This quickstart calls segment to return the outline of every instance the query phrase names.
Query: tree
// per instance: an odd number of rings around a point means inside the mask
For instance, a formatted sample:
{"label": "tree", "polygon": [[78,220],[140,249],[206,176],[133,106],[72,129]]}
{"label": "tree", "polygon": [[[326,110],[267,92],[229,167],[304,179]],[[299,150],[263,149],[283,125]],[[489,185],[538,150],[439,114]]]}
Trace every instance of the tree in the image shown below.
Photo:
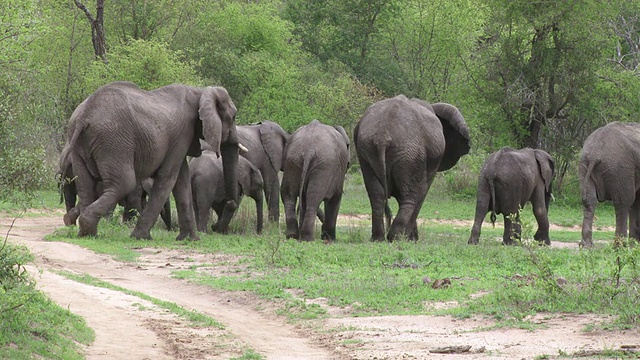
{"label": "tree", "polygon": [[104,0],[96,0],[96,14],[95,19],[91,14],[91,13],[85,5],[78,0],[74,0],[74,2],[78,8],[84,12],[91,25],[92,33],[92,42],[96,59],[100,59],[104,62],[107,62],[106,49],[106,43],[104,27]]}
{"label": "tree", "polygon": [[541,148],[543,129],[552,122],[567,122],[578,119],[577,112],[586,111],[588,101],[583,90],[594,86],[598,80],[596,71],[601,64],[608,46],[606,26],[600,19],[609,10],[597,1],[564,1],[532,2],[501,0],[486,0],[488,18],[484,34],[479,40],[475,60],[477,95],[485,101],[495,104],[502,120],[499,131],[507,130],[512,137],[512,143],[519,147],[529,146],[535,148]]}

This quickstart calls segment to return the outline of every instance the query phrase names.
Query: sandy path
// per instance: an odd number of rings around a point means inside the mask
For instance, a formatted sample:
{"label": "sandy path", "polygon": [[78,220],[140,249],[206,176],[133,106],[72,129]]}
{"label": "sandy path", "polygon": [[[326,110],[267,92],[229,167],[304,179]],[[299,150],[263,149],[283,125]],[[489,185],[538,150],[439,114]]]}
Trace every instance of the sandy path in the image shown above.
{"label": "sandy path", "polygon": [[[275,316],[252,309],[258,304],[247,303],[247,298],[231,293],[213,291],[205,287],[170,278],[168,274],[149,271],[137,265],[117,262],[107,256],[99,255],[75,245],[63,243],[42,241],[42,237],[60,224],[60,216],[50,217],[31,217],[18,219],[10,233],[10,241],[27,246],[36,257],[36,266],[42,270],[42,275],[36,275],[39,286],[51,298],[62,306],[86,318],[88,323],[96,332],[96,341],[87,350],[87,359],[102,358],[152,359],[183,358],[179,351],[175,351],[175,339],[167,338],[167,334],[158,334],[152,325],[158,322],[175,322],[180,320],[167,314],[137,297],[123,294],[119,292],[85,285],[65,278],[52,272],[63,270],[80,274],[87,274],[130,290],[141,292],[155,298],[175,303],[187,309],[207,314],[226,326],[226,336],[214,334],[221,338],[231,338],[224,346],[216,345],[218,351],[208,352],[204,349],[199,349],[194,359],[204,356],[213,358],[239,356],[247,346],[270,359],[332,359],[337,357],[308,338],[301,336],[295,328]],[[0,233],[6,234],[10,220],[4,219],[0,224]],[[140,311],[141,302],[145,310]],[[221,330],[209,329],[216,332]]]}
{"label": "sandy path", "polygon": [[[10,241],[27,246],[37,259],[33,269],[40,288],[59,304],[84,317],[96,333],[96,341],[86,348],[87,359],[226,359],[241,356],[248,347],[269,359],[529,359],[544,356],[555,358],[561,354],[594,353],[605,350],[618,350],[624,347],[640,349],[640,332],[637,328],[621,331],[583,331],[588,326],[606,320],[593,315],[537,315],[532,321],[543,326],[535,331],[501,328],[492,330],[493,319],[477,318],[460,320],[445,316],[405,316],[349,317],[349,309],[326,307],[326,299],[305,299],[325,307],[329,315],[328,319],[311,323],[317,331],[291,325],[270,311],[274,307],[246,293],[217,291],[172,278],[171,271],[199,264],[214,264],[202,270],[223,274],[233,261],[223,254],[201,254],[176,250],[139,249],[141,256],[137,264],[122,263],[71,244],[43,241],[42,237],[61,224],[60,215],[20,218],[11,232]],[[56,274],[60,270],[81,274],[87,274],[127,289],[137,291],[209,315],[226,326],[224,330],[213,327],[194,328],[178,317],[140,298],[117,291],[85,285]],[[468,348],[463,354],[440,354],[433,351],[447,347]],[[0,234],[6,233],[10,219],[0,219]],[[442,307],[448,304],[431,304]]]}

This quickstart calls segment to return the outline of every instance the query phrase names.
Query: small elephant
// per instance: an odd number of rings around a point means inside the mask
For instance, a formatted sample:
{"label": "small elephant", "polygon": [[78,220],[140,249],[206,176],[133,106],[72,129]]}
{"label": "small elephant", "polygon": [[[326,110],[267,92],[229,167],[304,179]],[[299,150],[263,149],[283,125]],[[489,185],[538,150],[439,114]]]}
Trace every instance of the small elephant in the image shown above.
{"label": "small elephant", "polygon": [[[324,211],[325,215],[322,227],[321,238],[325,240],[336,240],[336,223],[343,191],[344,178],[349,164],[349,149],[350,141],[344,129],[340,126],[331,126],[320,123],[317,119],[301,127],[292,134],[285,152],[283,177],[281,187],[281,197],[285,208],[286,226],[286,237],[309,241],[314,239],[313,232],[316,218],[320,203],[324,201]],[[299,213],[299,223],[296,217],[296,202],[300,200]]]}
{"label": "small elephant", "polygon": [[503,214],[504,222],[503,245],[513,245],[515,240],[521,240],[521,227],[519,213],[520,209],[528,202],[532,203],[533,212],[538,224],[538,229],[533,238],[550,246],[548,211],[552,193],[552,183],[555,172],[555,164],[553,159],[546,151],[528,148],[517,150],[505,147],[491,154],[485,161],[479,175],[475,218],[468,244],[478,244],[482,225],[487,212],[491,211],[491,221],[495,224],[496,214]]}
{"label": "small elephant", "polygon": [[284,152],[290,135],[276,123],[271,121],[263,121],[257,124],[237,126],[239,142],[246,147],[247,151],[241,151],[239,154],[247,159],[260,170],[264,183],[264,191],[268,209],[268,219],[276,223],[279,221],[280,209],[280,182],[278,174],[282,171]]}
{"label": "small elephant", "polygon": [[409,99],[402,95],[376,102],[368,108],[354,129],[354,141],[365,185],[372,208],[372,241],[385,240],[385,230],[384,217],[390,218],[390,210],[387,202],[390,197],[395,197],[398,202],[399,210],[386,235],[389,242],[403,234],[411,240],[418,240],[417,217],[436,173],[452,168],[461,157],[469,152],[470,146],[469,130],[462,115],[456,107],[443,103],[430,104],[420,99]]}
{"label": "small elephant", "polygon": [[[213,152],[205,150],[200,157],[194,158],[189,165],[193,198],[193,203],[198,231],[206,232],[211,208],[218,214],[218,222],[211,227],[213,231],[226,232],[228,226],[220,223],[225,204],[224,172],[222,159]],[[255,201],[257,220],[256,232],[260,235],[263,225],[263,192],[264,182],[259,169],[246,159],[240,156],[236,171],[238,182],[237,191],[238,205],[243,195],[247,195]]]}
{"label": "small elephant", "polygon": [[612,122],[596,130],[588,136],[583,145],[582,153],[579,163],[579,175],[583,208],[582,239],[580,245],[586,247],[593,247],[592,236],[592,228],[595,209],[598,202],[610,200],[614,204],[616,221],[615,236],[623,238],[629,237],[640,241],[640,181],[638,175],[640,171],[640,123],[632,123]]}
{"label": "small elephant", "polygon": [[[150,230],[172,191],[176,202],[179,227],[178,240],[189,238],[194,240],[199,239],[192,208],[192,199],[187,156],[199,156],[201,152],[199,139],[204,139],[223,158],[226,201],[223,217],[230,219],[236,209],[237,180],[235,172],[239,154],[239,147],[235,119],[237,110],[226,89],[219,87],[198,88],[180,84],[173,84],[149,91],[142,90],[135,83],[119,81],[101,86],[75,109],[69,121],[67,132],[69,150],[65,154],[72,166],[79,198],[78,236],[92,236],[97,234],[98,220],[121,199],[133,191],[142,179],[154,177],[154,184],[146,206],[140,215],[131,236],[135,238],[151,239]],[[98,193],[95,186],[98,181],[103,182],[103,191]],[[67,159],[61,159],[63,165]]]}

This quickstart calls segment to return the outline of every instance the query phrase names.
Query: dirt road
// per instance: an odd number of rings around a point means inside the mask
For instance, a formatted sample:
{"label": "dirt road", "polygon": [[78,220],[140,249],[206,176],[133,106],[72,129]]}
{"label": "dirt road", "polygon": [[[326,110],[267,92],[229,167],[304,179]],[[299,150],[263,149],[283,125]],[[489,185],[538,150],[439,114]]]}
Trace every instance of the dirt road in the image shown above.
{"label": "dirt road", "polygon": [[[617,350],[622,346],[640,346],[640,333],[637,329],[615,332],[583,332],[585,326],[602,320],[590,315],[541,316],[532,319],[547,327],[534,332],[510,329],[491,329],[491,319],[456,320],[449,317],[417,316],[350,317],[347,309],[327,308],[329,318],[302,325],[293,325],[274,313],[275,306],[246,293],[214,290],[170,277],[173,270],[203,264],[227,263],[222,255],[205,255],[172,250],[140,249],[141,257],[137,264],[122,263],[72,244],[44,241],[43,237],[62,224],[60,213],[46,216],[19,218],[8,236],[11,242],[27,246],[37,259],[31,268],[40,288],[57,303],[84,317],[96,333],[96,341],[85,349],[87,359],[227,359],[241,356],[250,349],[268,359],[528,359],[543,355],[575,354],[581,351]],[[192,327],[186,321],[140,297],[113,290],[82,284],[60,275],[60,271],[89,275],[126,289],[150,296],[214,318],[225,327]],[[6,235],[11,219],[0,219],[0,234]],[[324,299],[306,299],[324,306]],[[447,351],[459,352],[451,354],[438,353]]]}

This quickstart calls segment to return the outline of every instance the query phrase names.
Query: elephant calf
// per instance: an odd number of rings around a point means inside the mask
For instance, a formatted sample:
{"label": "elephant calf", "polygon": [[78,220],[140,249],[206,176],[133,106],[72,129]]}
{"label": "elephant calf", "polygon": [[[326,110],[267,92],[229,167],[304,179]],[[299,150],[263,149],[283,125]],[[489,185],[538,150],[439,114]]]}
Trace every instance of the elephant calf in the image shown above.
{"label": "elephant calf", "polygon": [[[228,225],[228,220],[223,225],[221,221],[226,202],[225,197],[225,188],[223,168],[223,159],[216,156],[215,152],[205,150],[200,157],[194,158],[189,164],[194,209],[196,217],[196,223],[198,231],[207,232],[207,226],[212,208],[218,216],[218,222],[210,228],[214,231],[226,232]],[[239,157],[236,171],[238,184],[236,201],[238,204],[244,194],[252,198],[256,204],[257,221],[256,232],[261,233],[263,225],[263,179],[259,170],[245,158]]]}
{"label": "elephant calf", "polygon": [[[322,228],[321,238],[327,240],[335,240],[336,235],[335,231],[338,213],[343,190],[343,184],[349,161],[349,138],[341,126],[329,126],[314,120],[310,123],[301,127],[292,134],[285,152],[281,189],[281,196],[285,208],[286,226],[286,237],[309,241],[314,239],[313,230],[320,203],[324,202],[325,216]],[[300,203],[299,210],[299,223],[296,217],[296,204],[299,198]]]}
{"label": "elephant calf", "polygon": [[[529,200],[532,204],[533,211],[538,224],[538,230],[534,236],[534,240],[543,241],[546,245],[550,245],[548,211],[552,190],[552,182],[555,169],[554,160],[549,154],[542,150],[528,148],[517,150],[506,147],[490,155],[484,163],[479,178],[475,218],[468,244],[478,244],[482,223],[488,211],[491,210],[491,221],[495,224],[496,214],[504,214],[504,223],[503,244],[508,245],[514,244],[514,239],[521,239],[521,229],[519,211]],[[511,215],[515,216],[514,220]]]}

